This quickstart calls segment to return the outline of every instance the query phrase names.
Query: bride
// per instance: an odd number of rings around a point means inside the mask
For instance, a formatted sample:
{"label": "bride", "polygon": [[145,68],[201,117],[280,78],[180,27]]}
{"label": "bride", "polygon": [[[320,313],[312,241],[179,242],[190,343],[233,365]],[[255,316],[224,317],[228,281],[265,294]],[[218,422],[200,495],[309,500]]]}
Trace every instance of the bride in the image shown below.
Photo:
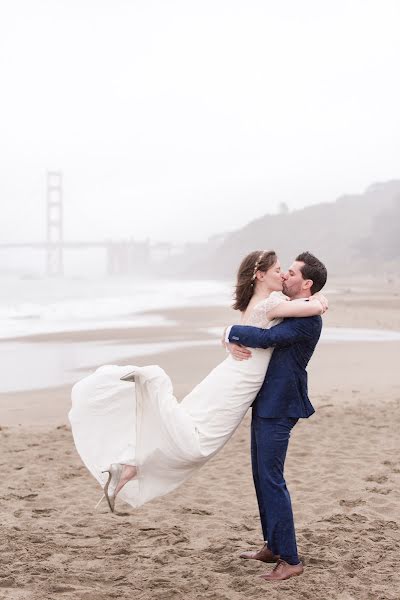
{"label": "bride", "polygon": [[[273,349],[254,349],[250,360],[236,361],[230,354],[179,403],[174,396],[171,381],[160,366],[152,365],[143,367],[107,365],[99,367],[96,371],[75,384],[72,390],[72,406],[69,415],[76,448],[87,468],[103,487],[109,507],[113,512],[117,495],[132,506],[137,507],[176,488],[219,451],[234,433],[257,394],[263,382]],[[284,277],[275,251],[254,251],[244,258],[238,271],[233,308],[240,311],[240,323],[263,328],[273,327],[284,317],[304,317],[322,314],[325,308],[323,296],[311,297],[310,301],[288,299],[282,293]]]}

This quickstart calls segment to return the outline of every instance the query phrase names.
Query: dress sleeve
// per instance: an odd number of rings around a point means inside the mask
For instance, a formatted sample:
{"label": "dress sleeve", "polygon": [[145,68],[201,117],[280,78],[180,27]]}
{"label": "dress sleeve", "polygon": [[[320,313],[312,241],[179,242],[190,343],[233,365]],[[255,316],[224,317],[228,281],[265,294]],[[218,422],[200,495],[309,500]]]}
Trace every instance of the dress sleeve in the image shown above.
{"label": "dress sleeve", "polygon": [[286,301],[286,296],[285,296],[279,292],[272,292],[268,297],[256,305],[247,321],[246,325],[264,328],[269,327],[272,320],[268,317],[268,313],[280,303]]}
{"label": "dress sleeve", "polygon": [[263,310],[266,318],[269,320],[268,313],[277,306],[283,302],[289,301],[288,300],[288,298],[280,292],[272,292],[268,298],[267,298],[263,304]]}

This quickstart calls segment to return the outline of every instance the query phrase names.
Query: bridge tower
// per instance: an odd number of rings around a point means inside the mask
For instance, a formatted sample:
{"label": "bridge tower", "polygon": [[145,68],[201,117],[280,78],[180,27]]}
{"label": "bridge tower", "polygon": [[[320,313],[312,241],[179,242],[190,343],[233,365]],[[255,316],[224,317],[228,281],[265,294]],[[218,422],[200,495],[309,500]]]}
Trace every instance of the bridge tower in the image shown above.
{"label": "bridge tower", "polygon": [[47,192],[46,196],[47,204],[47,236],[46,259],[46,272],[49,277],[59,276],[63,276],[63,202],[62,173],[59,171],[49,171],[47,174]]}

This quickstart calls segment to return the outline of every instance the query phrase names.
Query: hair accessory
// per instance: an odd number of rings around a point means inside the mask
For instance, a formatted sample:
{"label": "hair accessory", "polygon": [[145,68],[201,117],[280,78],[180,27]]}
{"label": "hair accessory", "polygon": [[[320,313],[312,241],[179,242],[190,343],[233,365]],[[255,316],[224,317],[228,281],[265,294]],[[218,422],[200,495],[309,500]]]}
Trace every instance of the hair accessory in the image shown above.
{"label": "hair accessory", "polygon": [[256,277],[256,274],[259,268],[259,266],[263,257],[265,253],[265,251],[262,251],[262,252],[259,256],[255,264],[251,281],[254,281]]}

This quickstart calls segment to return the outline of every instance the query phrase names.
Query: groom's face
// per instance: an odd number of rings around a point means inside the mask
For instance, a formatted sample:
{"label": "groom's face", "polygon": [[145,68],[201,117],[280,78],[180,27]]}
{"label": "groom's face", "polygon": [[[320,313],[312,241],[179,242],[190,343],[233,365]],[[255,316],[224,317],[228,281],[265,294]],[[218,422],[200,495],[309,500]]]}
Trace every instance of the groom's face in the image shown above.
{"label": "groom's face", "polygon": [[283,284],[283,293],[290,298],[295,298],[304,295],[309,288],[309,284],[305,282],[310,281],[304,279],[301,271],[301,267],[305,264],[299,261],[294,261],[285,274],[285,280]]}

